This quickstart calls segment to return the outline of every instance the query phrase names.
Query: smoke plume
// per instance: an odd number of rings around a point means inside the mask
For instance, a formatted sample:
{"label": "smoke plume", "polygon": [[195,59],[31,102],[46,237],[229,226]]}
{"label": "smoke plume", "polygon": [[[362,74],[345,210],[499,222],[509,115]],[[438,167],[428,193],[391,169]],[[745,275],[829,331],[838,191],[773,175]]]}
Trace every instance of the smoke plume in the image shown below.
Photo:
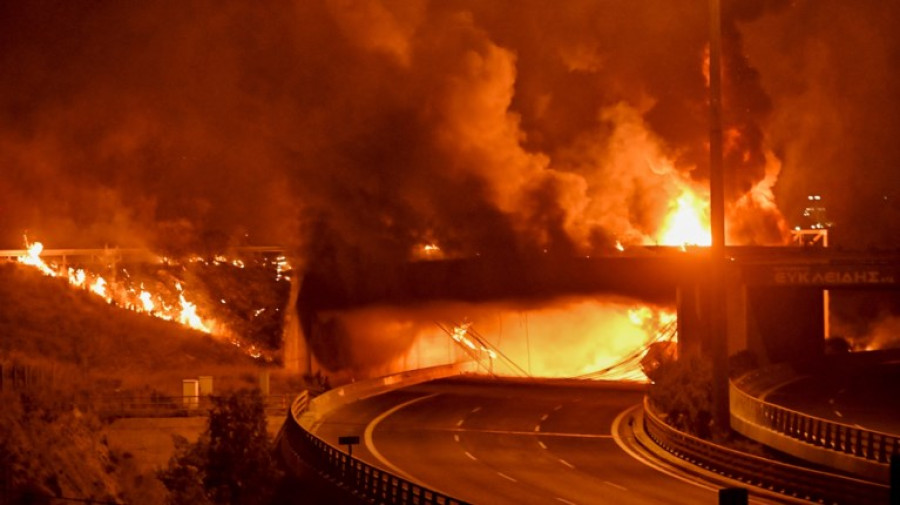
{"label": "smoke plume", "polygon": [[[465,255],[548,249],[565,254],[590,253],[621,243],[655,243],[662,222],[683,190],[705,194],[707,174],[707,15],[705,2],[572,0],[561,5],[540,1],[319,0],[248,5],[242,2],[160,1],[136,3],[5,2],[0,12],[0,167],[0,235],[4,247],[20,247],[22,232],[61,246],[142,245],[186,251],[245,243],[285,243],[311,262],[406,259],[414,247],[433,242],[449,253]],[[899,41],[893,34],[900,8],[878,2],[725,0],[723,4],[724,90],[729,240],[733,243],[783,243],[787,224],[774,199],[791,221],[807,192],[821,193],[833,204],[838,237],[857,237],[856,224],[882,218],[884,233],[868,233],[866,243],[889,245],[897,236],[896,182],[891,177],[900,152],[892,137],[899,127],[893,65]]]}

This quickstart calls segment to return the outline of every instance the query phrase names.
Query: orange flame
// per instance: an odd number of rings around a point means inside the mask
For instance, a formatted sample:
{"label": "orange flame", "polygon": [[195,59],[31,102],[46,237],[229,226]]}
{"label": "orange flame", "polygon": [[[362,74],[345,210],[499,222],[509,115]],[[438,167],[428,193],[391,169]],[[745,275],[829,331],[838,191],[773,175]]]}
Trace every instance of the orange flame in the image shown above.
{"label": "orange flame", "polygon": [[675,207],[667,217],[659,239],[660,245],[686,246],[690,245],[697,246],[709,246],[712,242],[709,224],[709,210],[708,201],[702,200],[694,193],[686,188],[676,200]]}
{"label": "orange flame", "polygon": [[[522,376],[523,372],[538,377],[597,377],[609,380],[646,380],[640,365],[640,358],[649,346],[659,339],[660,331],[675,319],[674,310],[621,299],[567,298],[547,302],[547,306],[525,308],[500,302],[474,304],[462,303],[439,303],[421,307],[359,309],[336,314],[353,338],[353,366],[367,366],[378,373],[387,373],[463,360],[478,360],[482,371],[489,370],[498,375]],[[468,315],[463,323],[452,326],[436,325],[435,321],[459,321],[463,314]],[[640,356],[623,364],[623,358]],[[397,349],[389,354],[387,349]]]}
{"label": "orange flame", "polygon": [[[145,289],[143,285],[138,289],[121,282],[112,284],[103,276],[87,272],[82,269],[69,268],[65,271],[52,264],[48,265],[40,256],[44,248],[41,242],[28,243],[26,238],[27,253],[16,258],[19,263],[34,267],[47,276],[65,278],[71,286],[83,289],[102,298],[107,302],[116,306],[170,321],[175,321],[190,328],[211,334],[218,325],[210,319],[201,317],[197,312],[197,305],[186,298],[181,283],[176,283],[175,287],[179,294],[178,305],[167,304],[161,294],[154,295]],[[232,262],[236,266],[244,267],[236,263]]]}

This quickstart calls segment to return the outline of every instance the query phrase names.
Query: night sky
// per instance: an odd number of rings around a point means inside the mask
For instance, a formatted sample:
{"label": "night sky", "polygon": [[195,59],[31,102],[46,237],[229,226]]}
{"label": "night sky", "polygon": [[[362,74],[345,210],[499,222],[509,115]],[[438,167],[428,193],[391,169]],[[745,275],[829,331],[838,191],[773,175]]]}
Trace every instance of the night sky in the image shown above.
{"label": "night sky", "polygon": [[[51,247],[144,246],[180,251],[214,249],[241,243],[287,245],[302,259],[341,253],[384,258],[406,257],[420,244],[437,243],[448,253],[464,255],[547,249],[567,255],[608,250],[616,243],[652,243],[680,188],[707,185],[706,0],[461,1],[381,0],[71,2],[12,0],[0,5],[0,248],[22,248],[22,233]],[[900,70],[900,3],[875,0],[723,0],[725,128],[729,241],[734,244],[780,244],[799,219],[808,194],[820,194],[834,224],[832,243],[847,249],[900,247]]]}

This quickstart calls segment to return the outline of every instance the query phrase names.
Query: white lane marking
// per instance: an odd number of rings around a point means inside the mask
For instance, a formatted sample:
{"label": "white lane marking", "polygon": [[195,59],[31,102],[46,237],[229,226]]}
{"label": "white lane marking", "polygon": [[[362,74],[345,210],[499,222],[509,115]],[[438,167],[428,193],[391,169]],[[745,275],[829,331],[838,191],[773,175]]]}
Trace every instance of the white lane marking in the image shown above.
{"label": "white lane marking", "polygon": [[517,479],[516,479],[505,474],[501,472],[497,472],[498,475],[512,482],[518,482]]}
{"label": "white lane marking", "polygon": [[556,497],[556,500],[568,505],[576,505],[575,503],[560,497]]}
{"label": "white lane marking", "polygon": [[364,431],[364,442],[366,447],[369,451],[382,465],[395,474],[425,487],[431,487],[416,479],[391,463],[376,449],[373,439],[373,433],[376,426],[390,415],[406,407],[415,403],[436,397],[440,393],[434,393],[429,395],[424,396],[413,399],[395,406],[374,418],[366,427]]}
{"label": "white lane marking", "polygon": [[549,414],[544,414],[540,419],[541,422],[546,421],[549,416]]}
{"label": "white lane marking", "polygon": [[625,487],[620,485],[609,481],[603,481],[605,484],[623,491],[627,491],[629,490]]}
{"label": "white lane marking", "polygon": [[535,426],[533,431],[535,432],[539,432],[540,430],[540,424],[539,424]]}
{"label": "white lane marking", "polygon": [[[552,432],[540,431],[536,429],[530,432],[526,431],[497,430],[475,429],[461,428],[463,429],[450,428],[449,431],[453,431],[469,433],[499,434],[504,435],[514,435],[550,437],[573,438],[604,439],[611,439],[615,436],[611,434],[572,433]],[[440,431],[438,430],[428,430],[431,431]],[[535,427],[540,428],[539,425]]]}
{"label": "white lane marking", "polygon": [[455,442],[459,442],[460,440],[460,438],[458,434],[454,434],[454,438]]}
{"label": "white lane marking", "polygon": [[689,479],[665,467],[660,464],[656,463],[641,455],[631,448],[626,445],[619,435],[619,426],[626,417],[630,415],[635,411],[643,407],[640,403],[622,411],[614,420],[611,429],[612,435],[615,442],[622,450],[635,459],[649,467],[666,474],[683,482],[717,493],[719,488],[700,482]]}
{"label": "white lane marking", "polygon": [[473,414],[478,412],[483,408],[480,406],[476,407],[470,412]]}
{"label": "white lane marking", "polygon": [[571,469],[575,469],[575,466],[567,461],[563,459],[559,458],[559,461],[564,465],[570,468]]}
{"label": "white lane marking", "polygon": [[547,448],[547,447],[542,441],[538,441],[538,443],[541,448],[546,450]]}
{"label": "white lane marking", "polygon": [[464,419],[460,419],[456,424],[457,427],[461,427],[464,422]]}
{"label": "white lane marking", "polygon": [[842,413],[836,410],[835,409],[835,414],[839,417],[843,417]]}
{"label": "white lane marking", "polygon": [[560,405],[555,406],[553,409],[553,411],[557,411],[561,409],[562,407],[561,403]]}
{"label": "white lane marking", "polygon": [[784,387],[792,383],[800,381],[810,377],[805,375],[801,375],[803,376],[794,377],[773,386],[767,389],[761,393],[758,397],[758,401],[765,401],[768,396],[772,393],[779,389]]}
{"label": "white lane marking", "polygon": [[476,461],[477,461],[477,458],[469,452],[468,451],[464,451],[466,456],[470,458],[471,460]]}

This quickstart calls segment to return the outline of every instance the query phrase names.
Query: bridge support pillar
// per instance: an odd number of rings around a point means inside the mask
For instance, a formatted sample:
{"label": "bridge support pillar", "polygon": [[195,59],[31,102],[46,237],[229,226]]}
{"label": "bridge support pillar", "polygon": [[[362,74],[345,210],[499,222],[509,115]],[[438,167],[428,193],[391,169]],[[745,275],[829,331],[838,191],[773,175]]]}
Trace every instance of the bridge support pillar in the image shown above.
{"label": "bridge support pillar", "polygon": [[748,339],[747,324],[747,291],[745,286],[742,285],[730,286],[725,293],[726,299],[725,303],[726,307],[726,323],[727,352],[730,357],[739,352],[750,348]]}
{"label": "bridge support pillar", "polygon": [[285,370],[302,374],[312,374],[310,351],[304,334],[298,309],[299,294],[302,281],[299,275],[292,277],[289,298],[285,308],[282,339],[283,339],[283,357]]}
{"label": "bridge support pillar", "polygon": [[756,354],[761,364],[793,361],[797,362],[810,360],[824,353],[824,305],[821,289],[802,287],[777,287],[746,287],[747,322],[746,327],[748,348]]}
{"label": "bridge support pillar", "polygon": [[706,335],[709,331],[708,318],[708,305],[705,301],[706,286],[698,283],[681,285],[677,286],[676,295],[677,327],[678,337],[678,353],[679,357],[698,355],[703,351],[704,343],[708,340]]}

